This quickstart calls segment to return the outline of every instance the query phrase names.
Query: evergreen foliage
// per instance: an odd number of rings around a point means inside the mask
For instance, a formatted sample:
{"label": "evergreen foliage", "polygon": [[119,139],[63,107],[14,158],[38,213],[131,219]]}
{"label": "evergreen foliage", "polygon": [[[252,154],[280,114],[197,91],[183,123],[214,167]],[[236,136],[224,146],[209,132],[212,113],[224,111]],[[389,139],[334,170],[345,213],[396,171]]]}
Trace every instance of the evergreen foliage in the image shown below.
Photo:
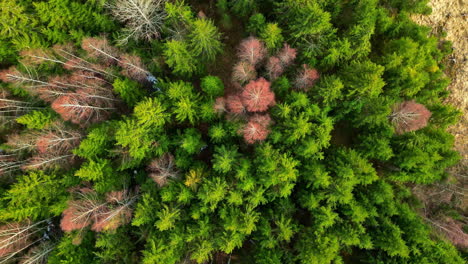
{"label": "evergreen foliage", "polygon": [[201,87],[204,92],[208,95],[214,97],[222,96],[224,93],[224,85],[222,81],[219,77],[215,76],[205,76],[201,81]]}
{"label": "evergreen foliage", "polygon": [[[427,0],[280,0],[224,0],[212,5],[207,1],[89,0],[0,0],[0,132],[0,262],[36,263],[257,263],[261,264],[330,263],[463,263],[462,254],[446,239],[459,240],[467,236],[459,225],[456,233],[445,238],[437,234],[416,195],[418,186],[442,185],[448,176],[447,169],[459,161],[460,155],[453,150],[454,136],[446,131],[448,126],[457,122],[460,112],[444,102],[448,80],[444,75],[442,61],[450,50],[428,31],[410,20],[411,13],[428,13]],[[441,209],[439,217],[463,219],[459,214],[446,215]]]}

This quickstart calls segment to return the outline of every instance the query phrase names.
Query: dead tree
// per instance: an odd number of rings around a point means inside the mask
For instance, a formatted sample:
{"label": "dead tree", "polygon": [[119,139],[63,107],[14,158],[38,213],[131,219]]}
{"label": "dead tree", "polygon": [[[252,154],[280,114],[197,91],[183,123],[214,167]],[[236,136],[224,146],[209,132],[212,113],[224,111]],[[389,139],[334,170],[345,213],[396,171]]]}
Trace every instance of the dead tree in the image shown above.
{"label": "dead tree", "polygon": [[254,66],[248,62],[244,61],[241,61],[234,66],[232,76],[232,80],[241,84],[247,83],[247,82],[256,78],[257,77],[257,73]]}
{"label": "dead tree", "polygon": [[231,113],[236,114],[243,114],[246,112],[246,108],[242,100],[241,96],[237,95],[231,95],[227,97],[226,102],[227,107]]}
{"label": "dead tree", "polygon": [[257,142],[265,140],[270,132],[268,127],[271,122],[271,117],[267,114],[263,115],[255,114],[249,118],[249,122],[246,124],[242,130],[242,133],[245,141],[249,144],[253,144]]}
{"label": "dead tree", "polygon": [[48,255],[54,250],[56,245],[53,243],[49,241],[42,241],[39,245],[32,247],[25,255],[21,257],[19,264],[45,264],[47,263]]}
{"label": "dead tree", "polygon": [[40,170],[53,169],[62,167],[62,168],[67,166],[73,163],[74,159],[74,154],[63,154],[59,155],[49,154],[36,154],[28,159],[22,164],[21,169],[26,170]]}
{"label": "dead tree", "polygon": [[121,22],[126,24],[123,35],[119,41],[122,44],[126,44],[130,39],[139,40],[151,40],[160,37],[162,28],[166,17],[165,9],[164,8],[166,0],[117,0],[113,1],[109,1],[106,5],[111,12],[114,18]]}
{"label": "dead tree", "polygon": [[239,57],[241,61],[245,61],[250,63],[251,65],[256,66],[264,59],[267,53],[267,51],[264,45],[261,41],[256,38],[252,37],[243,40],[240,44],[238,50],[238,57]]}
{"label": "dead tree", "polygon": [[468,235],[463,230],[462,226],[466,224],[466,223],[459,222],[449,217],[444,221],[442,220],[433,220],[429,218],[425,217],[424,219],[445,235],[453,244],[461,248],[468,249]]}
{"label": "dead tree", "polygon": [[280,60],[282,65],[284,68],[288,67],[293,63],[295,59],[297,54],[297,50],[293,48],[291,48],[288,44],[284,44],[284,46],[277,55],[277,56]]}
{"label": "dead tree", "polygon": [[40,232],[42,232],[46,229],[44,224],[49,220],[42,220],[42,221],[34,223],[27,221],[20,223],[11,223],[1,226],[0,227],[0,262],[5,263],[10,260],[18,254],[23,251],[42,240],[42,236],[40,236]]}
{"label": "dead tree", "polygon": [[0,157],[0,176],[4,176],[21,169],[22,167],[26,165],[26,161],[20,158],[15,154],[1,154]]}
{"label": "dead tree", "polygon": [[242,103],[249,112],[262,112],[267,110],[271,106],[275,105],[275,94],[271,91],[270,87],[270,83],[262,77],[254,81],[250,81],[244,88],[241,94]]}
{"label": "dead tree", "polygon": [[165,186],[169,179],[176,178],[179,174],[175,166],[174,156],[170,153],[166,153],[160,157],[153,160],[149,164],[146,169],[148,172],[150,177],[161,187]]}
{"label": "dead tree", "polygon": [[118,61],[117,57],[119,57],[120,53],[118,49],[112,46],[108,43],[107,39],[103,38],[95,38],[89,37],[82,40],[81,46],[87,53],[87,55],[98,60],[106,65],[115,65]]}
{"label": "dead tree", "polygon": [[39,133],[35,132],[25,132],[27,133],[17,134],[11,134],[7,136],[7,139],[5,145],[9,147],[7,151],[8,151],[8,153],[18,154],[19,153],[33,151],[36,147],[36,141],[39,135]]}
{"label": "dead tree", "polygon": [[78,146],[82,137],[81,133],[77,131],[72,130],[68,130],[61,128],[57,127],[54,129],[48,131],[37,137],[36,142],[36,146],[39,153],[44,154],[53,153],[51,154],[57,155],[69,153],[73,149]]}
{"label": "dead tree", "polygon": [[21,101],[16,99],[8,98],[9,93],[5,91],[0,91],[0,118],[1,126],[5,126],[10,123],[14,122],[19,116],[26,114],[31,111],[35,110],[44,109],[41,107],[36,107],[33,103]]}
{"label": "dead tree", "polygon": [[[75,54],[76,52],[74,48],[69,46],[61,45],[55,45],[52,49],[46,52],[42,51],[32,50],[22,51],[23,58],[20,60],[25,62],[23,65],[36,66],[42,63],[47,62],[61,64],[64,68],[68,70],[79,71],[84,71],[99,75],[105,76],[110,79],[117,77],[110,72],[106,67],[98,63],[95,63],[88,60]],[[30,63],[33,61],[35,63]]]}
{"label": "dead tree", "polygon": [[269,79],[272,81],[276,80],[284,71],[284,69],[283,65],[281,61],[278,57],[274,57],[274,56],[269,58],[266,64],[266,68]]}
{"label": "dead tree", "polygon": [[295,88],[299,90],[306,91],[307,91],[316,83],[320,76],[317,70],[312,68],[309,68],[308,65],[304,64],[302,69],[296,77],[295,80]]}
{"label": "dead tree", "polygon": [[100,232],[106,230],[114,230],[120,226],[130,222],[132,214],[132,205],[137,199],[138,195],[125,189],[121,191],[111,192],[106,195],[106,200],[101,200],[93,189],[86,188],[76,190],[75,194],[76,198],[69,202],[68,208],[63,212],[63,216],[61,222],[61,227],[63,231],[68,232],[75,230],[81,230],[86,227],[91,226],[92,231]]}
{"label": "dead tree", "polygon": [[100,232],[106,230],[116,230],[119,226],[127,224],[131,221],[133,209],[131,207],[136,200],[138,195],[129,191],[125,189],[121,191],[115,191],[111,192],[106,195],[106,201],[108,202],[108,206],[106,212],[102,214],[100,214],[94,222],[91,228],[93,231]]}
{"label": "dead tree", "polygon": [[84,126],[104,120],[108,118],[110,114],[110,112],[116,109],[112,103],[112,101],[108,99],[99,98],[87,96],[85,92],[82,94],[71,94],[63,95],[56,99],[52,104],[52,109],[58,113],[64,120],[72,122],[79,125]]}
{"label": "dead tree", "polygon": [[427,126],[431,113],[424,105],[416,103],[415,101],[407,101],[402,103],[401,103],[394,106],[393,113],[389,117],[392,123],[395,127],[395,129],[398,134],[403,134],[403,133],[417,130]]}
{"label": "dead tree", "polygon": [[218,97],[215,102],[214,106],[213,106],[216,113],[221,114],[227,112],[226,99],[223,97]]}
{"label": "dead tree", "polygon": [[122,69],[121,73],[125,76],[143,83],[146,80],[147,76],[151,75],[149,71],[145,67],[142,62],[140,57],[132,55],[126,54],[120,54],[117,49],[109,45],[107,40],[98,38],[87,38],[82,41],[82,48],[86,50],[90,55],[110,64],[118,64]]}
{"label": "dead tree", "polygon": [[60,225],[62,230],[66,232],[70,232],[74,230],[80,230],[90,225],[95,218],[96,220],[96,216],[106,211],[106,202],[100,200],[97,194],[94,190],[87,188],[83,188],[76,191],[73,195],[77,196],[75,200],[71,200],[68,204],[68,208],[63,211],[62,215],[62,219]]}

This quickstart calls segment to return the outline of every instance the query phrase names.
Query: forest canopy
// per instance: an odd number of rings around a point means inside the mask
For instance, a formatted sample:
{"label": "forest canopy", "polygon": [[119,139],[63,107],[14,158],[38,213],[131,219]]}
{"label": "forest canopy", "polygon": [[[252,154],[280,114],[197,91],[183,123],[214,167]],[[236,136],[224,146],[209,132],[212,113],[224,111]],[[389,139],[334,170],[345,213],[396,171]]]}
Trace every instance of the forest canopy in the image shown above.
{"label": "forest canopy", "polygon": [[448,95],[444,59],[451,54],[451,44],[411,20],[410,15],[431,13],[426,0],[204,0],[0,0],[0,134],[0,263],[162,263],[211,263],[306,264],[373,263],[458,264],[466,261],[468,241],[466,216],[452,205],[461,199],[456,189],[448,189],[436,208],[425,207],[415,187],[442,184],[449,176],[447,170],[461,159],[453,149],[454,137],[446,129],[457,122],[461,112],[443,101]]}

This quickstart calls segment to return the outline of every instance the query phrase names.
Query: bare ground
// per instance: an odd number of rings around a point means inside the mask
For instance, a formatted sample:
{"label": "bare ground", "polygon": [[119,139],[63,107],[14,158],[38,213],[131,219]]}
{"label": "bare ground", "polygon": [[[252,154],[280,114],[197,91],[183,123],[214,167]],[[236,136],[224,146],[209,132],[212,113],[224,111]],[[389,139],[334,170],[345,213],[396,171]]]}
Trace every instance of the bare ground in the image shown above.
{"label": "bare ground", "polygon": [[455,147],[462,155],[466,163],[468,156],[468,64],[468,0],[431,0],[429,4],[432,8],[432,14],[425,16],[418,15],[413,17],[416,22],[420,24],[432,27],[433,33],[438,35],[443,32],[447,32],[445,39],[451,41],[454,49],[452,54],[447,60],[447,69],[446,74],[453,80],[448,88],[452,93],[446,101],[455,106],[463,112],[462,120],[457,124],[451,127],[450,132],[455,135],[456,140]]}
{"label": "bare ground", "polygon": [[[445,72],[452,80],[448,88],[451,93],[445,102],[455,106],[464,113],[459,122],[448,129],[455,137],[455,148],[462,156],[461,162],[449,170],[451,176],[446,183],[440,183],[428,188],[424,187],[414,188],[414,192],[425,204],[423,215],[434,227],[444,233],[449,240],[460,248],[468,249],[468,235],[462,230],[461,226],[468,225],[468,196],[467,192],[468,180],[468,0],[432,0],[428,3],[432,8],[432,13],[426,16],[420,15],[413,16],[414,21],[422,25],[431,27],[433,34],[438,35],[445,34],[444,39],[452,42],[453,48],[453,54],[446,59],[447,68]],[[456,221],[446,215],[439,215],[430,207],[436,207],[442,203],[447,203],[456,208],[460,215]]]}

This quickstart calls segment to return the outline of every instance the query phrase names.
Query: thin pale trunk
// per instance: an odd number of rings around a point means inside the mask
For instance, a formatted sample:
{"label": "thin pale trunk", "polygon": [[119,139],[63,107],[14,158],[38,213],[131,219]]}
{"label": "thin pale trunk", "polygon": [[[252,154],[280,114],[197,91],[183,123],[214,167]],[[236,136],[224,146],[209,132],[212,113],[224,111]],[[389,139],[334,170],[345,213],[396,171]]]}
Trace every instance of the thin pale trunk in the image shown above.
{"label": "thin pale trunk", "polygon": [[29,168],[37,168],[43,165],[50,163],[67,158],[73,156],[73,155],[69,154],[71,155],[64,155],[57,157],[49,159],[46,160],[39,163],[34,164],[26,166]]}
{"label": "thin pale trunk", "polygon": [[92,106],[86,105],[70,104],[62,104],[59,106],[67,107],[82,108],[86,108],[100,110],[114,110],[117,108],[107,108]]}
{"label": "thin pale trunk", "polygon": [[113,56],[105,52],[100,49],[97,48],[92,45],[89,45],[89,46],[102,54],[103,54],[121,63],[128,65],[137,69],[145,73],[149,73],[149,72],[135,65],[130,63],[124,62],[116,57]]}

